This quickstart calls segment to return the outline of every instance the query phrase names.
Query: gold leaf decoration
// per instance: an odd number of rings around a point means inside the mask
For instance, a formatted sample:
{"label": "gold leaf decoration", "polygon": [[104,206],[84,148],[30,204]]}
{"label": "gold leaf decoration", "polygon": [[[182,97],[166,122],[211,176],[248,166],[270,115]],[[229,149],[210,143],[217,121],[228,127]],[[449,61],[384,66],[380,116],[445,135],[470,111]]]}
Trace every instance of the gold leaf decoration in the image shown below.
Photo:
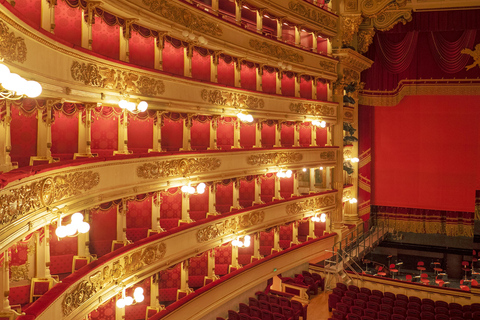
{"label": "gold leaf decoration", "polygon": [[307,114],[317,116],[335,116],[336,112],[336,107],[320,104],[309,103],[305,103],[299,102],[301,103],[291,103],[289,107],[292,112],[295,112],[301,114]]}
{"label": "gold leaf decoration", "polygon": [[71,75],[74,80],[90,86],[115,90],[130,93],[142,94],[151,96],[160,95],[165,92],[165,86],[162,80],[157,80],[128,71],[124,71],[106,67],[100,67],[91,63],[81,63],[77,61],[73,61],[71,68]]}
{"label": "gold leaf decoration", "polygon": [[358,34],[358,49],[359,53],[363,53],[362,54],[367,52],[370,45],[373,41],[373,38],[375,34],[375,30],[373,28],[369,29],[360,30]]}
{"label": "gold leaf decoration", "polygon": [[335,194],[327,194],[329,195],[324,195],[311,198],[291,204],[286,206],[286,211],[288,215],[294,215],[302,213],[307,211],[316,210],[327,207],[335,205]]}
{"label": "gold leaf decoration", "polygon": [[0,223],[4,225],[8,224],[21,217],[33,211],[42,207],[51,205],[53,202],[57,201],[80,194],[84,191],[89,190],[98,185],[100,176],[99,173],[90,171],[86,172],[78,172],[50,177],[23,186],[15,189],[11,189],[0,195]]}
{"label": "gold leaf decoration", "polygon": [[252,38],[249,42],[250,47],[252,47],[255,51],[277,58],[281,60],[299,63],[304,62],[304,57],[297,53],[293,50],[289,50],[282,47],[282,46],[270,44],[265,41],[259,41]]}
{"label": "gold leaf decoration", "polygon": [[255,211],[227,219],[220,222],[215,222],[197,231],[197,241],[200,243],[212,240],[222,236],[231,234],[239,230],[251,227],[259,224],[263,222],[265,215],[263,211]]}
{"label": "gold leaf decoration", "polygon": [[258,154],[252,155],[247,158],[247,163],[251,165],[275,165],[295,163],[300,161],[303,159],[303,155],[301,153],[293,152],[277,152],[273,153],[268,153]]}
{"label": "gold leaf decoration", "polygon": [[184,176],[192,174],[205,172],[214,170],[220,167],[221,163],[220,159],[216,158],[182,158],[184,159],[161,161],[143,164],[137,168],[137,176],[141,178],[150,179],[154,179],[173,176]]}
{"label": "gold leaf decoration", "polygon": [[321,69],[328,72],[335,72],[336,70],[336,66],[334,62],[322,60],[319,63]]}
{"label": "gold leaf decoration", "polygon": [[320,159],[323,160],[335,160],[336,158],[336,152],[334,151],[325,151],[320,153]]}
{"label": "gold leaf decoration", "polygon": [[221,36],[223,32],[214,19],[208,19],[197,14],[193,13],[193,11],[174,4],[173,1],[165,0],[143,0],[143,4],[148,5],[150,11],[159,15],[164,18],[187,27],[187,28],[198,32],[215,36]]}
{"label": "gold leaf decoration", "polygon": [[0,58],[7,60],[12,62],[17,61],[21,63],[25,62],[27,57],[27,48],[24,39],[20,37],[16,37],[14,33],[9,31],[9,28],[5,22],[0,21]]}
{"label": "gold leaf decoration", "polygon": [[334,16],[324,11],[325,10],[311,8],[299,2],[294,1],[290,1],[288,6],[291,11],[303,17],[318,23],[327,28],[336,31],[337,25],[337,18]]}
{"label": "gold leaf decoration", "polygon": [[202,99],[207,102],[216,105],[236,107],[242,108],[257,109],[261,109],[264,107],[264,103],[263,99],[242,93],[238,93],[221,90],[211,90],[203,89],[201,93]]}
{"label": "gold leaf decoration", "polygon": [[25,264],[17,266],[10,266],[10,280],[13,281],[29,280],[29,275],[28,277],[29,269],[29,264],[27,261]]}
{"label": "gold leaf decoration", "polygon": [[363,17],[360,15],[350,15],[346,16],[342,16],[343,34],[343,39],[342,41],[344,45],[348,45],[352,42],[354,34],[358,32],[359,26],[363,20]]}

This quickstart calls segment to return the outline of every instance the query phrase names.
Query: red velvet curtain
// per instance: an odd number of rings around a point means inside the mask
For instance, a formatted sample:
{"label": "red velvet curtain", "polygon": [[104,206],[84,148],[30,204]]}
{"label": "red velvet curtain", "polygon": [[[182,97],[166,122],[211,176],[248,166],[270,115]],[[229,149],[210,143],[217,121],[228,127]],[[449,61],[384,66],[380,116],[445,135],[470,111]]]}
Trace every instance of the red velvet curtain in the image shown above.
{"label": "red velvet curtain", "polygon": [[140,66],[150,68],[154,68],[155,52],[155,38],[151,37],[143,37],[139,32],[131,31],[131,37],[129,40],[129,62]]}
{"label": "red velvet curtain", "polygon": [[128,136],[128,149],[136,153],[147,153],[149,149],[153,149],[153,137],[154,119],[149,117],[145,119],[141,119],[138,117],[133,117],[129,115],[127,132]]}
{"label": "red velvet curtain", "polygon": [[240,127],[240,146],[244,148],[252,148],[255,144],[256,127],[256,123],[252,123],[250,124],[241,122]]}
{"label": "red velvet curtain", "polygon": [[327,143],[327,129],[325,128],[316,127],[316,135],[317,145],[320,146],[325,146]]}
{"label": "red velvet curtain", "polygon": [[328,43],[327,39],[326,39],[319,37],[317,39],[317,52],[322,54],[325,55],[327,54],[328,50]]}
{"label": "red velvet curtain", "polygon": [[241,73],[240,71],[241,83],[241,87],[244,89],[255,91],[256,89],[256,74],[257,72],[254,64],[250,64],[242,64]]}
{"label": "red velvet curtain", "polygon": [[92,51],[113,59],[119,59],[120,41],[120,31],[118,25],[111,26],[106,23],[103,19],[97,18],[92,26]]}
{"label": "red velvet curtain", "polygon": [[324,101],[328,101],[328,86],[327,82],[317,81],[317,100]]}
{"label": "red velvet curtain", "polygon": [[60,160],[73,159],[74,153],[78,152],[78,129],[79,123],[78,117],[79,113],[76,113],[72,116],[68,116],[61,112],[55,112],[55,120],[51,126],[52,143],[51,152],[54,157],[60,157]]}
{"label": "red velvet curtain", "polygon": [[306,147],[310,146],[311,142],[311,136],[312,138],[310,123],[306,122],[308,123],[303,123],[300,125],[299,134],[299,142],[300,146],[305,147]]}
{"label": "red velvet curtain", "polygon": [[268,93],[275,94],[276,92],[276,77],[277,75],[274,69],[270,70],[273,72],[271,72],[266,68],[265,67],[263,72],[262,79],[262,89],[264,93]]}
{"label": "red velvet curtain", "polygon": [[221,84],[233,87],[234,85],[234,66],[233,62],[230,57],[230,61],[228,63],[223,59],[220,58],[219,61],[217,68],[217,76],[218,74],[217,80],[219,84]]}
{"label": "red velvet curtain", "polygon": [[126,218],[127,228],[144,228],[149,229],[152,225],[152,196],[144,195],[139,195],[133,200],[127,202],[127,206],[128,208]]}
{"label": "red velvet curtain", "polygon": [[292,194],[294,193],[293,184],[294,184],[293,181],[294,178],[292,174],[292,177],[288,178],[280,178],[280,193],[281,197],[286,199],[291,198]]}
{"label": "red velvet curtain", "polygon": [[318,237],[322,237],[324,234],[325,229],[326,231],[326,223],[324,222],[314,222],[314,234]]}
{"label": "red velvet curtain", "polygon": [[241,181],[240,179],[239,199],[240,205],[245,208],[247,207],[251,207],[255,198],[255,180],[253,179],[249,181],[247,180],[242,179]]}
{"label": "red velvet curtain", "polygon": [[377,35],[377,40],[375,43],[380,60],[384,68],[393,74],[403,73],[410,65],[413,59],[417,47],[418,33],[414,31],[406,33],[404,38],[400,41],[394,42],[385,37],[380,34]]}
{"label": "red velvet curtain", "polygon": [[179,119],[178,121],[174,121],[164,116],[164,124],[161,129],[162,141],[162,149],[169,151],[178,151],[183,145],[183,119]]}
{"label": "red velvet curtain", "polygon": [[15,2],[15,6],[14,8],[19,12],[26,18],[27,18],[29,23],[33,26],[37,28],[40,28],[41,24],[41,1],[35,0],[24,0],[22,1],[17,1]]}
{"label": "red velvet curtain", "polygon": [[184,46],[174,47],[170,42],[166,41],[164,42],[163,55],[162,57],[163,61],[163,71],[182,76],[184,75]]}
{"label": "red velvet curtain", "polygon": [[73,8],[66,3],[65,1],[61,0],[62,1],[57,1],[57,5],[55,7],[55,21],[56,25],[55,30],[55,36],[63,40],[73,44],[79,47],[81,46],[81,26],[82,10],[78,8]]}
{"label": "red velvet curtain", "polygon": [[210,144],[210,120],[206,118],[203,122],[196,119],[192,119],[191,136],[191,145],[192,149],[197,150],[207,150]]}
{"label": "red velvet curtain", "polygon": [[274,124],[276,123],[272,122],[264,122],[262,127],[261,134],[262,147],[268,148],[272,148],[275,143],[275,132],[276,128]]}
{"label": "red velvet curtain", "polygon": [[296,81],[294,73],[289,72],[285,72],[283,75],[281,82],[281,86],[282,94],[283,96],[287,96],[294,97],[295,95],[295,81]]}
{"label": "red velvet curtain", "polygon": [[271,250],[274,246],[274,230],[272,229],[267,232],[268,231],[263,232],[265,231],[260,232],[260,246],[259,250],[261,255],[265,257],[269,256],[271,254]]}
{"label": "red velvet curtain", "polygon": [[189,199],[190,205],[190,218],[196,221],[198,221],[206,218],[206,213],[208,212],[209,206],[209,195],[207,191],[206,191],[202,194],[196,194],[190,195]]}
{"label": "red velvet curtain", "polygon": [[105,210],[97,209],[90,210],[90,219],[89,244],[90,252],[100,257],[110,252],[112,241],[117,239],[116,229],[117,221],[117,205],[112,205],[111,207]]}
{"label": "red velvet curtain", "polygon": [[226,119],[219,119],[218,121],[217,132],[217,147],[218,147],[224,150],[230,150],[231,148],[234,144],[234,124],[233,119],[229,118],[224,118]]}
{"label": "red velvet curtain", "polygon": [[118,149],[118,117],[114,115],[108,118],[104,117],[98,117],[92,121],[91,130],[92,139],[91,146],[92,153],[97,153],[101,156],[113,156],[113,151]]}
{"label": "red velvet curtain", "polygon": [[293,239],[293,223],[292,223],[285,226],[280,226],[279,233],[279,244],[282,249],[286,249],[289,248]]}
{"label": "red velvet curtain", "polygon": [[302,47],[307,50],[311,50],[313,45],[313,37],[312,33],[300,30],[300,43]]}
{"label": "red velvet curtain", "polygon": [[309,222],[304,220],[305,221],[301,221],[298,226],[298,237],[299,241],[304,242],[306,241],[309,234]]}
{"label": "red velvet curtain", "polygon": [[274,196],[275,184],[275,174],[267,174],[261,177],[261,200],[266,203],[272,202]]}
{"label": "red velvet curtain", "polygon": [[12,149],[10,153],[12,161],[17,162],[19,167],[29,166],[30,156],[35,156],[37,151],[37,126],[36,109],[34,109],[32,113],[27,113],[15,105],[12,105],[11,111],[12,121],[10,125],[11,139]]}
{"label": "red velvet curtain", "polygon": [[442,33],[438,33],[430,32],[429,42],[431,51],[434,58],[439,67],[446,73],[456,73],[464,69],[471,57],[468,55],[461,52],[464,48],[473,49],[476,34],[476,30],[465,30],[457,40],[450,41],[443,36]]}
{"label": "red velvet curtain", "polygon": [[181,219],[182,213],[182,194],[179,188],[169,188],[166,192],[162,192],[161,215],[160,213],[161,218],[172,219]]}
{"label": "red velvet curtain", "polygon": [[282,123],[281,132],[281,143],[283,147],[292,147],[294,143],[294,138],[295,124],[294,122],[291,122],[287,123]]}
{"label": "red velvet curtain", "polygon": [[295,26],[284,23],[282,27],[282,40],[290,44],[295,45]]}
{"label": "red velvet curtain", "polygon": [[227,182],[227,180],[225,184],[221,183],[217,184],[216,189],[216,208],[217,212],[222,213],[226,213],[230,212],[230,207],[233,206],[233,183],[231,182]]}
{"label": "red velvet curtain", "polygon": [[193,50],[192,63],[192,78],[205,81],[210,81],[211,60],[211,56],[209,55],[207,50],[207,55],[204,56],[200,54],[197,50]]}
{"label": "red velvet curtain", "polygon": [[312,83],[310,79],[307,80],[303,77],[301,77],[300,88],[300,97],[306,99],[312,99]]}

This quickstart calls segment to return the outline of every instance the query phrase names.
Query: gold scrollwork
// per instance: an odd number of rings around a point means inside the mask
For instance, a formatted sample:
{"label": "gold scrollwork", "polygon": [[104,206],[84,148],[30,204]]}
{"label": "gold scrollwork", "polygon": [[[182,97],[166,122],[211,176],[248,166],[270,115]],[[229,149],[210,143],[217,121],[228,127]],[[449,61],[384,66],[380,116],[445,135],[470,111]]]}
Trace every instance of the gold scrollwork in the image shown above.
{"label": "gold scrollwork", "polygon": [[336,70],[336,66],[334,62],[330,61],[320,60],[319,65],[321,69],[327,72],[335,72]]}
{"label": "gold scrollwork", "polygon": [[276,152],[274,153],[267,153],[251,155],[247,158],[247,163],[251,165],[277,165],[295,163],[300,161],[303,159],[303,155],[301,153],[293,152]]}
{"label": "gold scrollwork", "polygon": [[302,201],[297,202],[286,206],[286,213],[289,215],[294,215],[308,211],[321,209],[322,208],[331,206],[335,204],[335,194],[328,194],[330,195],[325,195],[307,199]]}
{"label": "gold scrollwork", "polygon": [[220,158],[185,158],[184,159],[161,161],[150,163],[146,163],[138,167],[137,168],[137,176],[141,178],[150,179],[154,179],[172,176],[184,176],[192,174],[210,171],[219,168],[221,164]]}
{"label": "gold scrollwork", "polygon": [[0,21],[0,58],[7,60],[12,62],[17,61],[21,63],[25,62],[27,57],[27,48],[24,39],[21,37],[16,37],[14,32],[10,32],[9,28],[5,22]]}
{"label": "gold scrollwork", "polygon": [[11,281],[15,281],[28,280],[29,278],[28,274],[29,272],[29,264],[27,261],[25,264],[17,266],[10,266],[10,271]]}
{"label": "gold scrollwork", "polygon": [[322,10],[310,8],[303,4],[299,2],[294,1],[290,1],[288,5],[290,10],[295,13],[303,17],[316,22],[327,28],[332,30],[336,30],[337,26],[337,18],[328,13]]}
{"label": "gold scrollwork", "polygon": [[370,45],[373,41],[373,38],[375,34],[375,30],[372,28],[370,29],[361,29],[358,34],[358,49],[359,53],[363,53],[362,54],[367,52]]}
{"label": "gold scrollwork", "polygon": [[260,109],[264,108],[264,103],[263,99],[242,93],[236,93],[223,90],[211,90],[203,89],[201,92],[201,96],[203,100],[209,103],[216,105],[236,107],[254,109]]}
{"label": "gold scrollwork", "polygon": [[200,243],[212,240],[225,235],[231,234],[239,230],[251,227],[259,224],[263,222],[265,215],[264,211],[254,211],[248,213],[231,218],[225,220],[220,222],[216,222],[201,229],[197,233],[197,241]]}
{"label": "gold scrollwork", "polygon": [[336,112],[336,107],[320,104],[309,103],[305,103],[299,102],[301,103],[291,103],[289,107],[292,112],[295,112],[301,114],[307,114],[317,116],[335,116]]}
{"label": "gold scrollwork", "polygon": [[336,158],[336,152],[334,151],[325,151],[320,153],[320,159],[323,160],[335,160]]}
{"label": "gold scrollwork", "polygon": [[349,189],[344,189],[343,192],[343,199],[342,199],[344,202],[350,200],[352,197],[352,191]]}
{"label": "gold scrollwork", "polygon": [[379,31],[387,31],[393,28],[396,24],[400,22],[404,24],[412,20],[412,13],[410,8],[405,10],[386,11],[380,14],[374,18],[372,20],[374,27]]}
{"label": "gold scrollwork", "polygon": [[363,20],[363,17],[360,15],[350,15],[346,16],[342,16],[341,21],[342,21],[343,31],[343,41],[342,39],[343,44],[348,45],[352,42],[354,34],[358,32],[359,26]]}
{"label": "gold scrollwork", "polygon": [[74,80],[82,82],[86,85],[103,88],[111,89],[121,91],[127,93],[134,93],[148,95],[152,96],[157,95],[162,95],[165,91],[165,86],[162,80],[157,80],[125,70],[124,71],[106,67],[98,66],[96,64],[88,63],[89,64],[73,61],[71,68],[71,75]]}
{"label": "gold scrollwork", "polygon": [[289,50],[282,47],[282,46],[270,44],[265,41],[259,41],[255,39],[250,39],[249,43],[250,47],[256,51],[267,55],[272,56],[281,60],[293,62],[298,63],[302,63],[304,60],[303,56],[297,53],[293,50]]}

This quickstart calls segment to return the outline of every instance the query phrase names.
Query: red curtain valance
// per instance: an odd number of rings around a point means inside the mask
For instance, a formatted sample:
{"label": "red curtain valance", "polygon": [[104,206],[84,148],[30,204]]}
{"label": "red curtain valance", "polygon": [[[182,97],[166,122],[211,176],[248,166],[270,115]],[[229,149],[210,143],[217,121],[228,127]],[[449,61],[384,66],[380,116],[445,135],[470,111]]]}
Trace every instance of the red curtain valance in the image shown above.
{"label": "red curtain valance", "polygon": [[379,34],[376,38],[375,44],[376,44],[378,54],[382,64],[390,73],[397,74],[406,70],[409,66],[415,54],[418,37],[418,32],[413,31],[407,33],[402,41],[395,43]]}
{"label": "red curtain valance", "polygon": [[125,27],[125,19],[123,18],[118,17],[114,15],[99,8],[95,8],[95,14],[101,18],[107,25],[112,26],[118,25],[119,26]]}
{"label": "red curtain valance", "polygon": [[158,32],[136,24],[132,24],[131,26],[132,30],[136,32],[145,38],[154,37],[158,37]]}
{"label": "red curtain valance", "polygon": [[465,30],[457,40],[453,41],[449,41],[444,38],[441,33],[434,32],[430,32],[429,43],[432,54],[438,66],[446,73],[456,73],[464,69],[470,59],[470,55],[462,54],[461,51],[466,48],[473,49],[476,36],[476,30]]}

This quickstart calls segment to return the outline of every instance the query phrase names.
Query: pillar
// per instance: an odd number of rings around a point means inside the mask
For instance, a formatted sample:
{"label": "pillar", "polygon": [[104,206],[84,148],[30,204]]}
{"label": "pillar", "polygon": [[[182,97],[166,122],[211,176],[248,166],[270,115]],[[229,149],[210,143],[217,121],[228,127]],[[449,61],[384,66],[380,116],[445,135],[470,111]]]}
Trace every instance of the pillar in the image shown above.
{"label": "pillar", "polygon": [[300,241],[298,239],[298,231],[299,221],[295,221],[292,226],[292,244],[300,244]]}
{"label": "pillar", "polygon": [[192,77],[192,64],[193,48],[193,44],[189,44],[188,46],[184,48],[184,76],[187,77]]}
{"label": "pillar", "polygon": [[309,176],[310,174],[309,181],[309,189],[310,193],[314,193],[316,192],[315,183],[315,168],[310,168],[309,171]]}
{"label": "pillar", "polygon": [[16,168],[17,167],[12,164],[10,155],[11,149],[11,133],[10,128],[11,130],[10,124],[12,119],[11,114],[11,102],[8,100],[6,100],[5,116],[0,119],[1,124],[0,129],[0,172],[6,172]]}
{"label": "pillar", "polygon": [[36,270],[35,275],[36,278],[51,278],[50,269],[49,270],[50,262],[50,240],[49,225],[43,227],[44,235],[43,239],[40,239],[39,233],[35,233],[36,239],[36,256],[35,263],[36,261],[35,270]]}
{"label": "pillar", "polygon": [[[10,293],[9,291],[10,287],[9,285],[10,281],[9,276],[9,260],[8,249],[0,253],[4,256],[4,260],[2,264],[0,264],[0,270],[1,274],[0,279],[0,289],[2,302],[1,304],[0,317],[4,317],[10,319],[15,319],[14,314],[16,314],[10,307],[8,298]],[[8,317],[12,316],[12,318]]]}
{"label": "pillar", "polygon": [[215,251],[216,250],[212,249],[208,251],[208,258],[207,262],[208,272],[208,277],[210,278],[214,278],[215,276]]}
{"label": "pillar", "polygon": [[310,146],[313,147],[313,146],[317,146],[316,132],[317,128],[316,126],[311,123],[310,122],[311,134],[311,142]]}
{"label": "pillar", "polygon": [[296,25],[294,28],[295,44],[296,46],[300,46],[301,44],[301,34],[300,34],[302,26],[300,25]]}
{"label": "pillar", "polygon": [[263,90],[262,78],[263,74],[263,65],[259,65],[261,66],[256,67],[256,91],[262,92]]}
{"label": "pillar", "polygon": [[182,204],[181,202],[182,208],[182,213],[181,220],[184,222],[189,222],[191,221],[189,213],[190,209],[189,193],[183,192],[182,193]]}
{"label": "pillar", "polygon": [[285,19],[285,17],[280,17],[276,19],[277,25],[277,40],[280,40],[280,42],[283,38],[283,23]]}
{"label": "pillar", "polygon": [[238,262],[238,246],[236,246],[232,245],[232,253],[231,262],[232,260],[231,266],[235,268],[239,268],[241,267]]}
{"label": "pillar", "polygon": [[[125,308],[117,308],[115,305],[115,320],[125,320]],[[115,296],[116,297],[115,304],[117,300],[121,298],[121,293],[123,291],[119,291],[121,292]]]}
{"label": "pillar", "polygon": [[256,123],[255,134],[255,143],[254,148],[262,148],[262,138],[261,140],[262,134],[262,130],[263,124],[259,119]]}
{"label": "pillar", "polygon": [[294,84],[295,88],[294,87],[295,93],[295,97],[299,98],[300,96],[300,91],[301,75],[299,74],[295,74],[295,80]]}
{"label": "pillar", "polygon": [[281,95],[282,95],[281,81],[283,77],[283,72],[280,70],[277,71],[276,82],[276,94]]}
{"label": "pillar", "polygon": [[210,81],[214,83],[217,83],[218,81],[218,71],[219,55],[222,53],[219,51],[215,51],[211,56]]}
{"label": "pillar", "polygon": [[294,142],[293,146],[296,147],[300,147],[299,139],[300,129],[301,122],[296,122],[294,125]]}
{"label": "pillar", "polygon": [[231,209],[242,209],[242,208],[239,203],[240,191],[240,185],[241,183],[239,178],[236,178],[234,182],[233,183],[233,204]]}
{"label": "pillar", "polygon": [[317,100],[317,84],[318,80],[317,78],[313,78],[311,81],[312,89],[312,100]]}
{"label": "pillar", "polygon": [[238,58],[233,60],[234,66],[234,86],[238,88],[242,87],[241,86],[241,73],[242,63],[242,59]]}
{"label": "pillar", "polygon": [[128,130],[127,126],[128,122],[128,112],[126,109],[122,109],[122,113],[118,118],[118,142],[117,151],[114,152],[114,154],[128,154]]}
{"label": "pillar", "polygon": [[337,152],[337,159],[334,171],[333,180],[333,187],[337,190],[336,201],[337,206],[331,217],[334,231],[343,228],[343,205],[342,207],[343,199],[343,183],[344,185],[343,176],[343,134],[344,136],[343,127],[343,94],[344,88],[343,84],[339,83],[335,87],[333,98],[335,102],[338,102],[337,109],[337,122],[333,129],[333,144],[338,147]]}
{"label": "pillar", "polygon": [[299,174],[297,170],[296,169],[293,173],[293,196],[300,196],[299,189]]}
{"label": "pillar", "polygon": [[327,127],[326,126],[327,132],[327,146],[331,146],[333,145],[332,142],[333,144],[332,137],[332,129],[333,129],[331,125],[329,123]]}
{"label": "pillar", "polygon": [[260,232],[258,232],[251,236],[253,241],[254,251],[253,249],[254,253],[253,258],[257,259],[261,259],[262,257],[260,254]]}
{"label": "pillar", "polygon": [[256,25],[257,33],[262,34],[263,30],[263,15],[265,11],[265,8],[260,8],[256,10]]}
{"label": "pillar", "polygon": [[209,207],[208,211],[207,216],[220,214],[216,212],[216,184],[214,181],[211,185],[207,185],[208,189],[209,201]]}
{"label": "pillar", "polygon": [[316,238],[314,231],[315,227],[315,223],[310,219],[308,219],[309,227],[309,234],[307,240],[314,239]]}
{"label": "pillar", "polygon": [[153,138],[153,149],[149,149],[149,152],[162,152],[162,128],[164,124],[163,119],[163,115],[162,111],[156,111],[156,115],[154,119]]}
{"label": "pillar", "polygon": [[314,31],[311,33],[312,37],[312,51],[316,53],[318,52],[318,36],[317,32]]}
{"label": "pillar", "polygon": [[119,241],[124,241],[124,243],[127,239],[126,234],[126,230],[127,226],[126,223],[127,205],[127,201],[126,199],[122,199],[121,205],[117,206],[117,222],[116,226],[117,232],[117,236],[116,240]]}
{"label": "pillar", "polygon": [[154,53],[154,68],[157,70],[163,70],[163,59],[164,39],[165,33],[163,33],[159,32],[158,37],[155,38]]}
{"label": "pillar", "polygon": [[263,202],[261,199],[261,183],[260,179],[262,179],[258,176],[257,176],[254,181],[255,185],[254,186],[255,200],[253,204],[263,204]]}
{"label": "pillar", "polygon": [[119,60],[126,62],[129,62],[129,40],[131,37],[131,32],[130,28],[133,21],[134,20],[128,19],[125,22],[125,27],[120,26],[120,30],[119,53]]}
{"label": "pillar", "polygon": [[218,16],[219,10],[219,0],[212,0],[212,3],[211,3],[213,14]]}
{"label": "pillar", "polygon": [[[77,255],[86,257],[90,256],[89,245],[89,232],[85,233],[80,233],[78,234],[77,243]],[[90,225],[90,211],[89,209],[85,209],[83,213],[84,218],[83,221],[89,223]]]}
{"label": "pillar", "polygon": [[87,157],[91,156],[91,125],[92,121],[91,119],[92,109],[98,104],[87,103],[83,112],[79,115],[78,142],[78,153],[73,157],[82,156],[87,156]]}
{"label": "pillar", "polygon": [[280,121],[276,121],[278,122],[275,125],[275,142],[274,147],[282,147],[281,138],[281,133],[282,123]]}
{"label": "pillar", "polygon": [[152,196],[151,219],[151,229],[154,230],[162,230],[160,223],[160,215],[162,200],[161,196],[161,192],[157,192]]}
{"label": "pillar", "polygon": [[52,108],[55,100],[46,100],[46,110],[37,110],[37,157],[31,157],[30,164],[33,165],[33,158],[45,160],[51,160],[51,153],[50,149],[52,144],[51,136]]}
{"label": "pillar", "polygon": [[149,306],[154,307],[159,307],[159,302],[158,298],[160,275],[157,273],[150,277],[150,301]]}
{"label": "pillar", "polygon": [[[96,7],[97,3],[91,2],[87,2],[87,7],[82,11],[81,28],[82,33],[81,44],[82,48],[89,49],[87,50],[92,50],[92,24],[94,17],[94,11]],[[85,15],[86,17],[88,19],[85,19]]]}
{"label": "pillar", "polygon": [[210,127],[210,139],[209,146],[208,150],[216,150],[220,149],[217,146],[217,136],[218,120],[218,116],[212,116],[212,120],[211,118],[209,129]]}
{"label": "pillar", "polygon": [[180,280],[181,285],[180,286],[180,290],[187,292],[189,287],[188,286],[188,276],[189,262],[190,261],[186,260],[180,263],[180,268],[181,272],[180,274],[181,282]]}
{"label": "pillar", "polygon": [[192,118],[190,114],[189,113],[186,119],[184,119],[183,126],[183,147],[179,150],[182,151],[191,151],[191,134]]}
{"label": "pillar", "polygon": [[41,3],[41,28],[49,32],[54,33],[55,25],[55,7],[56,1],[52,1],[42,0]]}
{"label": "pillar", "polygon": [[281,197],[280,190],[280,179],[275,173],[274,178],[274,196],[273,200],[282,200],[283,198]]}
{"label": "pillar", "polygon": [[241,15],[242,7],[244,0],[235,0],[235,19],[237,24],[240,25],[241,25],[241,21],[242,19]]}
{"label": "pillar", "polygon": [[240,130],[241,122],[239,118],[237,117],[234,123],[234,143],[233,148],[237,149],[240,148],[241,148],[240,141]]}
{"label": "pillar", "polygon": [[281,248],[279,244],[280,238],[280,226],[276,226],[274,229],[274,244],[273,249],[277,251],[281,251]]}

